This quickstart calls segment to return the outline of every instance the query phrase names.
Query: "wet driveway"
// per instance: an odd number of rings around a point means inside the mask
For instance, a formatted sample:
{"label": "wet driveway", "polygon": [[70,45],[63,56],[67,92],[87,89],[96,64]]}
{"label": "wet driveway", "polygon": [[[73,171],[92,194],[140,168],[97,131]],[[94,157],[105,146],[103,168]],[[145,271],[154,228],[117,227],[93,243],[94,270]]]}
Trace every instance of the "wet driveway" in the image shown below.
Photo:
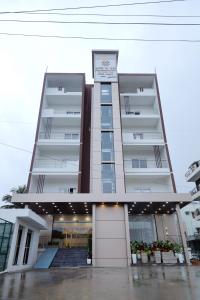
{"label": "wet driveway", "polygon": [[88,268],[66,269],[53,269],[45,271],[30,271],[0,275],[0,299],[7,300],[13,299],[28,300],[47,300],[51,299],[56,300],[62,300],[66,299],[71,300],[127,300],[131,299],[136,300],[200,300],[200,267],[172,267],[149,266],[147,267],[121,268]]}

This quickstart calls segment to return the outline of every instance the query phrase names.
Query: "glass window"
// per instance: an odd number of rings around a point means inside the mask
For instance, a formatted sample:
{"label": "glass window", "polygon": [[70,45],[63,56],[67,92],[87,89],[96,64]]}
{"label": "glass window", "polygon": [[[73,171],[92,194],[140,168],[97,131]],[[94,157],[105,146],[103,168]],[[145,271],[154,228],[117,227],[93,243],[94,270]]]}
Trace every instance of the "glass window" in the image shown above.
{"label": "glass window", "polygon": [[142,241],[147,243],[151,243],[157,239],[156,234],[156,229],[155,220],[153,216],[129,216],[129,220],[130,236],[130,240],[133,241]]}
{"label": "glass window", "polygon": [[14,260],[13,264],[16,265],[17,265],[18,261],[18,259],[21,243],[22,235],[23,231],[23,227],[21,226],[19,226],[17,240],[15,254]]}
{"label": "glass window", "polygon": [[102,161],[114,161],[114,143],[113,132],[102,132],[101,135],[101,141],[102,157]]}
{"label": "glass window", "polygon": [[147,168],[147,161],[144,159],[132,159],[132,168]]}
{"label": "glass window", "polygon": [[25,247],[23,260],[23,264],[27,264],[28,262],[30,247],[32,235],[32,231],[30,230],[28,230],[27,234]]}
{"label": "glass window", "polygon": [[101,86],[101,103],[112,103],[112,95],[111,84],[109,83],[102,83]]}
{"label": "glass window", "polygon": [[109,129],[113,128],[113,119],[112,110],[112,106],[102,105],[101,108],[101,127],[104,129]]}
{"label": "glass window", "polygon": [[115,193],[116,191],[116,183],[115,172],[115,168],[114,164],[109,164],[103,163],[102,166],[102,189],[103,193]]}

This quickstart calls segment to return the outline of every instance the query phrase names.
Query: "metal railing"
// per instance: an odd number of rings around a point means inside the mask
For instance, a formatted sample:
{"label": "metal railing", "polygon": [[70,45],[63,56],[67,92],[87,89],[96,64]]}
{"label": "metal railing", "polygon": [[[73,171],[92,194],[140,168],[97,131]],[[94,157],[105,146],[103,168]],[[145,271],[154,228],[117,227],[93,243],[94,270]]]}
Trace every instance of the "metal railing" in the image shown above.
{"label": "metal railing", "polygon": [[62,109],[64,110],[60,110],[54,109],[54,114],[66,114],[66,116],[71,117],[71,116],[75,117],[79,117],[81,113],[80,111],[67,111],[67,108],[66,110]]}
{"label": "metal railing", "polygon": [[187,173],[186,171],[185,177],[188,178],[199,166],[200,168],[200,161],[198,161],[196,162],[189,167]]}
{"label": "metal railing", "polygon": [[47,132],[40,132],[39,137],[39,139],[63,139],[70,143],[76,141],[76,142],[80,140],[80,134],[75,132],[51,132],[50,134]]}
{"label": "metal railing", "polygon": [[35,161],[34,168],[60,168],[65,169],[70,172],[78,172],[79,166],[79,161],[77,160],[60,160],[40,159],[36,159]]}
{"label": "metal railing", "polygon": [[140,141],[148,139],[163,139],[163,135],[162,132],[148,132],[142,131],[139,131],[135,132],[127,132],[123,133],[123,141],[127,142],[128,143],[132,143],[132,142],[140,140]]}
{"label": "metal railing", "polygon": [[153,160],[138,159],[134,159],[130,160],[124,160],[124,162],[125,170],[130,169],[137,169],[158,168],[168,168],[168,165],[167,160],[161,160],[157,161]]}

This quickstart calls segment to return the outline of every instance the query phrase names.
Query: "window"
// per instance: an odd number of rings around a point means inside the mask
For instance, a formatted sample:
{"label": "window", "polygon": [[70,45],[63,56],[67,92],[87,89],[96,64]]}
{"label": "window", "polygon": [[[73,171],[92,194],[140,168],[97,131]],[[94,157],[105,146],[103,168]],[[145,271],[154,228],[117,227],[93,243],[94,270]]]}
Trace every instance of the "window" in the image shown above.
{"label": "window", "polygon": [[190,211],[185,211],[185,215],[190,215]]}
{"label": "window", "polygon": [[103,193],[115,193],[116,191],[116,183],[115,172],[115,168],[114,164],[104,163],[102,165],[102,189]]}
{"label": "window", "polygon": [[70,139],[77,140],[79,138],[79,134],[77,133],[65,133],[64,136],[65,139]]}
{"label": "window", "polygon": [[132,168],[147,168],[147,161],[144,159],[132,159]]}
{"label": "window", "polygon": [[58,91],[62,91],[62,86],[59,86],[58,89]]}
{"label": "window", "polygon": [[68,190],[70,194],[71,192],[71,194],[76,192],[76,188],[72,187],[71,186]]}
{"label": "window", "polygon": [[112,110],[112,106],[102,105],[101,108],[101,125],[102,129],[112,129],[113,127],[113,119]]}
{"label": "window", "polygon": [[102,161],[114,161],[114,143],[113,132],[102,132],[101,135],[101,141],[102,157]]}
{"label": "window", "polygon": [[136,139],[143,139],[143,134],[141,133],[133,133],[133,138]]}
{"label": "window", "polygon": [[112,103],[112,95],[111,84],[109,83],[102,83],[101,86],[101,103]]}
{"label": "window", "polygon": [[28,263],[29,254],[31,241],[32,235],[32,231],[30,230],[28,230],[26,240],[25,248],[24,252],[23,263],[24,265]]}
{"label": "window", "polygon": [[23,231],[23,227],[21,226],[19,226],[17,240],[15,252],[15,255],[13,265],[17,265],[18,261],[18,259],[20,248],[22,236]]}
{"label": "window", "polygon": [[156,234],[156,227],[155,220],[153,216],[138,216],[134,215],[136,216],[129,216],[129,220],[130,236],[130,240],[133,241],[142,241],[147,243],[151,243],[157,239]]}

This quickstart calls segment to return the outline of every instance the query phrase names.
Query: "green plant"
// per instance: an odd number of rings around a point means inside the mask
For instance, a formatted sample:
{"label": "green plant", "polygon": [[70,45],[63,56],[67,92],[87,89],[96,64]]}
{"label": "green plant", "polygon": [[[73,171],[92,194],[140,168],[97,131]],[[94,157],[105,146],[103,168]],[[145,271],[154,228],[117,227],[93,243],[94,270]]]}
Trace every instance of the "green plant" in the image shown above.
{"label": "green plant", "polygon": [[176,243],[174,243],[173,246],[173,251],[176,253],[181,253],[182,251],[182,246],[180,244]]}
{"label": "green plant", "polygon": [[133,240],[130,244],[131,249],[131,253],[134,254],[138,254],[140,251],[140,243],[136,241],[133,242]]}
{"label": "green plant", "polygon": [[24,186],[18,186],[18,188],[13,188],[10,190],[11,194],[7,194],[3,196],[2,201],[6,203],[8,203],[2,206],[0,207],[2,208],[8,209],[13,208],[19,208],[24,206],[19,203],[12,203],[12,195],[15,194],[22,194],[27,193],[27,189],[26,185],[22,185]]}

